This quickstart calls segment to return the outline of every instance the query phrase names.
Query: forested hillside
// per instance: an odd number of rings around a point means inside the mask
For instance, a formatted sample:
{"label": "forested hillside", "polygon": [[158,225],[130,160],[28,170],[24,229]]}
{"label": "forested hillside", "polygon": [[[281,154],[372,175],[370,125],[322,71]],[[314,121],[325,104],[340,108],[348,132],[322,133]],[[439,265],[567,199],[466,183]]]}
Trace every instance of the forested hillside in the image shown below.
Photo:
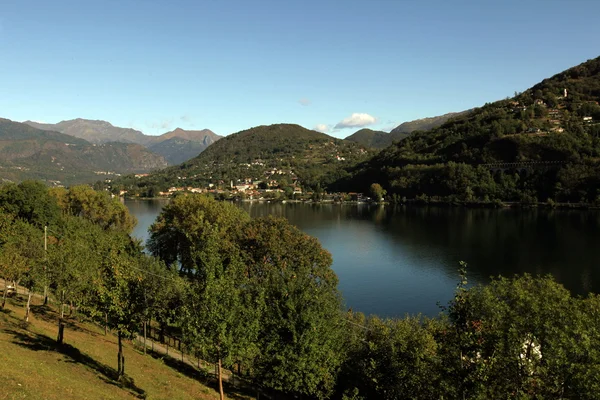
{"label": "forested hillside", "polygon": [[401,140],[407,137],[410,133],[402,132],[392,132],[376,131],[364,128],[345,138],[346,140],[358,143],[366,147],[382,149],[390,145],[395,141]]}
{"label": "forested hillside", "polygon": [[467,113],[471,111],[469,110],[465,111],[459,112],[453,112],[445,114],[439,116],[429,117],[419,119],[405,122],[396,127],[389,132],[395,134],[409,134],[415,131],[426,131],[440,126],[450,119],[453,118],[458,117]]}
{"label": "forested hillside", "polygon": [[206,187],[211,183],[215,187],[228,188],[233,184],[259,182],[285,186],[299,185],[305,188],[312,188],[332,182],[344,174],[344,168],[367,159],[373,153],[358,144],[334,138],[324,134],[306,129],[298,125],[285,124],[256,127],[230,135],[216,142],[197,157],[178,166],[167,168],[140,179],[131,176],[122,178],[112,183],[113,188],[119,188],[135,192],[150,187],[165,190],[171,186],[193,186]]}
{"label": "forested hillside", "polygon": [[417,132],[406,139],[387,148],[367,162],[347,170],[353,178],[340,180],[330,187],[339,190],[354,190],[367,191],[370,184],[378,181],[395,200],[401,197],[458,201],[490,201],[495,199],[531,203],[539,201],[580,202],[600,202],[600,93],[600,57],[558,74],[511,98],[487,104],[468,113],[452,119],[439,127],[426,132]]}

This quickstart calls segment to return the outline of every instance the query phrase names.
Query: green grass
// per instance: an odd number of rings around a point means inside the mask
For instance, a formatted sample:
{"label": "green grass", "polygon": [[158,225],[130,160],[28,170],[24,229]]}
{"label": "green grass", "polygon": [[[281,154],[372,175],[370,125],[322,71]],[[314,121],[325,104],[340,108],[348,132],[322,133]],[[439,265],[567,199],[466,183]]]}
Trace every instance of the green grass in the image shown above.
{"label": "green grass", "polygon": [[[0,374],[2,381],[0,388],[0,399],[130,399],[137,398],[158,399],[214,399],[219,397],[211,377],[173,359],[146,355],[130,344],[125,345],[126,373],[130,379],[126,388],[114,380],[117,357],[116,337],[110,333],[105,337],[103,330],[94,324],[70,321],[65,330],[65,346],[56,347],[55,339],[57,330],[56,315],[53,310],[42,306],[33,306],[33,315],[28,324],[23,321],[24,314],[23,299],[8,299],[6,310],[0,310]],[[249,397],[230,392],[229,398],[245,399]]]}

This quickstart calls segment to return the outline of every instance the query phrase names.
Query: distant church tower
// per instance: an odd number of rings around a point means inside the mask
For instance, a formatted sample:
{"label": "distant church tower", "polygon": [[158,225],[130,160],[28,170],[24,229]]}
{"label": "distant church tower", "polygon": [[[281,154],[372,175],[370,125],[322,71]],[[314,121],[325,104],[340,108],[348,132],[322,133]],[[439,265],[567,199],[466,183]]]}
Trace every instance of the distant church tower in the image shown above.
{"label": "distant church tower", "polygon": [[568,92],[567,94],[567,90],[565,87],[564,92],[564,98],[567,98]]}

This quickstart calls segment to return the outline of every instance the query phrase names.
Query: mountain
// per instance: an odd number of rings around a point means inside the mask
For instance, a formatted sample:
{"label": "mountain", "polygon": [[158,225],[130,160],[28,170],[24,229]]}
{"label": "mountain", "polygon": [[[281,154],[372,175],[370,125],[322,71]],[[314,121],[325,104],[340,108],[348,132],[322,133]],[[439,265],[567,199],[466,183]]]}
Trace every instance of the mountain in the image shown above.
{"label": "mountain", "polygon": [[205,187],[210,184],[228,187],[232,181],[235,183],[247,181],[274,181],[286,185],[297,182],[304,187],[316,187],[339,178],[338,174],[346,167],[367,159],[373,152],[357,144],[339,139],[292,124],[277,124],[266,126],[260,126],[232,134],[219,140],[196,157],[177,166],[154,172],[147,177],[136,179],[130,176],[119,179],[113,183],[129,190],[137,190],[153,186],[163,190],[173,186],[196,186]]}
{"label": "mountain", "polygon": [[423,201],[435,200],[452,201],[491,201],[495,200],[534,203],[538,201],[600,203],[600,79],[600,56],[548,78],[512,98],[489,103],[463,114],[453,117],[438,127],[427,131],[414,132],[409,137],[386,148],[365,163],[345,170],[349,175],[332,184],[331,189],[341,190],[367,191],[370,184],[378,182],[395,198],[417,198]]}
{"label": "mountain", "polygon": [[222,137],[207,129],[201,130],[185,130],[178,128],[155,138],[155,142],[147,146],[150,150],[165,157],[169,165],[176,165],[195,157],[203,151],[209,146]]}
{"label": "mountain", "polygon": [[451,118],[457,117],[467,113],[471,110],[461,112],[449,113],[439,116],[420,119],[403,123],[392,130],[388,133],[383,131],[376,131],[369,129],[362,129],[344,139],[362,144],[364,146],[378,149],[382,149],[389,146],[394,142],[402,140],[409,136],[413,132],[419,130],[429,130],[440,126]]}
{"label": "mountain", "polygon": [[390,145],[395,141],[401,140],[407,137],[410,133],[400,132],[393,132],[376,131],[364,128],[345,138],[346,140],[358,143],[366,147],[382,149]]}
{"label": "mountain", "polygon": [[392,134],[409,134],[416,130],[423,131],[429,130],[440,126],[451,118],[456,117],[463,115],[467,113],[472,110],[466,110],[468,111],[456,112],[448,113],[440,116],[430,117],[415,120],[402,123],[391,131],[389,132]]}
{"label": "mountain", "polygon": [[116,127],[106,121],[79,119],[62,121],[56,124],[48,124],[31,121],[25,121],[24,123],[38,129],[60,132],[65,134],[84,139],[91,143],[100,144],[112,142],[133,143],[141,144],[153,152],[164,157],[170,165],[178,164],[197,155],[221,137],[208,129],[200,130],[184,130],[179,128],[158,136],[146,135],[139,131],[129,128]]}
{"label": "mountain", "polygon": [[92,182],[98,179],[98,175],[112,175],[124,173],[143,172],[167,166],[165,159],[155,154],[138,144],[118,143],[92,144],[83,139],[56,132],[37,129],[27,124],[15,122],[5,119],[0,119],[0,178],[16,181],[27,179],[42,179],[48,181],[59,181],[65,184]]}
{"label": "mountain", "polygon": [[25,121],[24,123],[38,129],[56,131],[72,136],[84,139],[91,143],[99,144],[110,142],[137,143],[145,146],[153,141],[153,137],[145,135],[141,132],[130,128],[124,128],[116,127],[106,121],[98,120],[90,120],[78,118],[79,119],[68,120],[62,121],[56,124],[48,124],[31,121]]}
{"label": "mountain", "polygon": [[176,128],[175,130],[165,133],[157,137],[156,142],[159,142],[174,138],[178,138],[196,142],[201,142],[207,146],[213,143],[222,137],[208,129],[198,130],[185,130],[180,128]]}

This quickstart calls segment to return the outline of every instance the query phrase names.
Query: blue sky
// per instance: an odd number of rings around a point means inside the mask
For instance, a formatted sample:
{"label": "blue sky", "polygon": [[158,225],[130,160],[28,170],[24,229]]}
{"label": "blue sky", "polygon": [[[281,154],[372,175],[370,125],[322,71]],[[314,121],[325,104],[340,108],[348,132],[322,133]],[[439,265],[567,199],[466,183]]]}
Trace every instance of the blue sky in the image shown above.
{"label": "blue sky", "polygon": [[0,0],[0,116],[18,121],[31,120],[53,123],[77,117],[106,120],[117,126],[132,127],[148,134],[160,134],[175,128],[194,129],[209,128],[222,136],[257,125],[285,122],[296,123],[311,129],[318,127],[334,136],[345,137],[362,127],[388,130],[404,121],[466,109],[509,96],[567,68],[600,55],[599,1],[412,1],[295,0],[213,1],[111,1],[55,1]]}

